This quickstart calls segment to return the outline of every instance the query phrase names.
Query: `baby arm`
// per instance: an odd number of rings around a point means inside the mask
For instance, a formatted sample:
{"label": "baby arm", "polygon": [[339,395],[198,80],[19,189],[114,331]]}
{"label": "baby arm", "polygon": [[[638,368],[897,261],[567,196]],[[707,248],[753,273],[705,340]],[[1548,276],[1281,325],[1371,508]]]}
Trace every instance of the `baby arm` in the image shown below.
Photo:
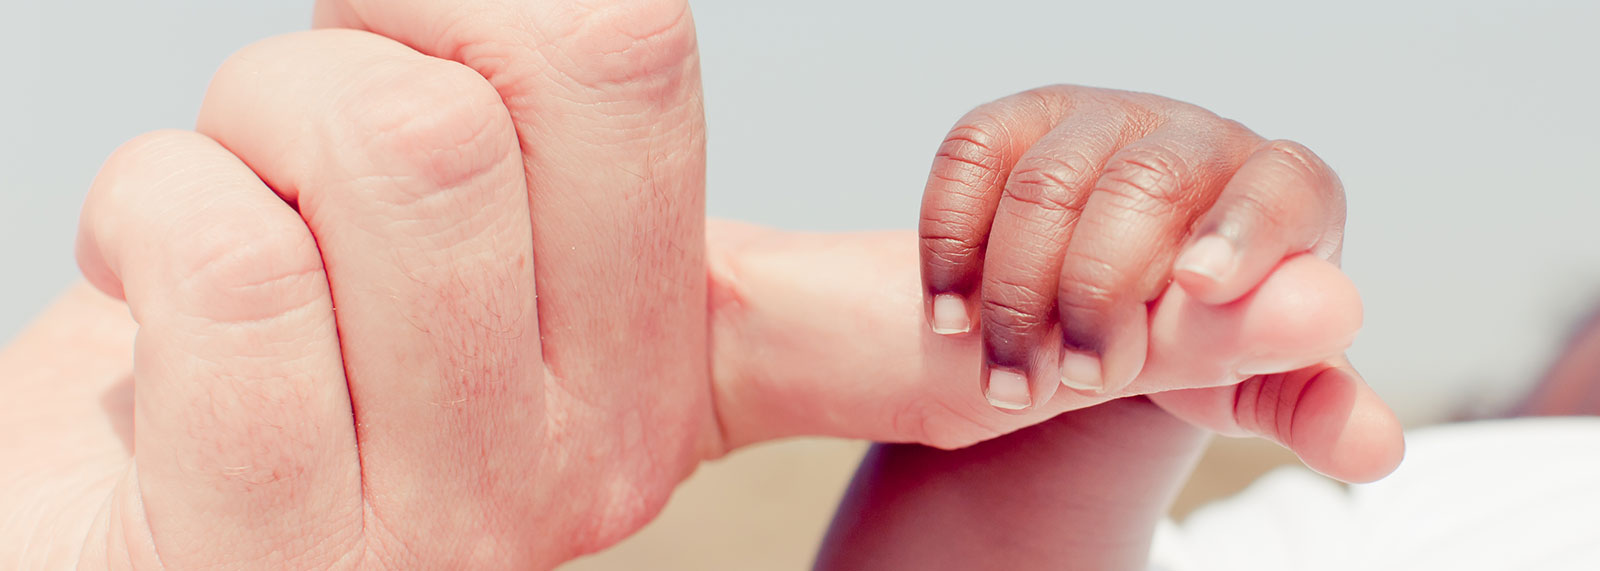
{"label": "baby arm", "polygon": [[1041,424],[960,450],[944,451],[910,444],[876,445],[863,461],[819,553],[817,569],[1139,569],[1146,558],[1152,533],[1198,456],[1204,433],[1160,410],[1144,398],[1134,397],[1064,414]]}

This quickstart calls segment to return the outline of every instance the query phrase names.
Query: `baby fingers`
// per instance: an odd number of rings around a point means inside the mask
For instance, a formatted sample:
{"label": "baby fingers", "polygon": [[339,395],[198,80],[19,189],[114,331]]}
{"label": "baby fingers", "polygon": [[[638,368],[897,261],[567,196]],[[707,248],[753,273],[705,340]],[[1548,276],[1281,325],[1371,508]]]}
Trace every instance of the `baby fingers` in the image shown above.
{"label": "baby fingers", "polygon": [[1274,141],[1262,145],[1235,173],[1212,208],[1200,219],[1190,243],[1174,264],[1173,277],[1188,293],[1207,303],[1228,303],[1256,286],[1285,256],[1308,251],[1326,260],[1337,261],[1345,217],[1345,199],[1338,176],[1310,150],[1294,142]]}

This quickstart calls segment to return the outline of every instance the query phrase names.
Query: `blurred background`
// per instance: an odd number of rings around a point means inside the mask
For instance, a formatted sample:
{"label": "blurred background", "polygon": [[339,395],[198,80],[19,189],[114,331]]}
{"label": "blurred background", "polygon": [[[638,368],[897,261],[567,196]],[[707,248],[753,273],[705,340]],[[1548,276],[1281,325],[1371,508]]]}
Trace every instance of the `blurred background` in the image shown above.
{"label": "blurred background", "polygon": [[[800,230],[913,228],[927,167],[940,138],[957,117],[977,104],[1035,86],[1066,82],[1152,92],[1207,107],[1273,138],[1293,138],[1316,150],[1343,176],[1351,206],[1344,264],[1366,301],[1366,326],[1351,357],[1408,424],[1421,425],[1498,407],[1522,393],[1600,291],[1600,243],[1592,220],[1600,210],[1600,72],[1599,3],[1575,2],[1103,2],[876,2],[825,0],[792,3],[706,0],[693,3],[700,35],[709,127],[709,206],[711,214]],[[211,73],[232,51],[263,37],[306,28],[311,0],[224,2],[177,0],[48,2],[25,0],[0,7],[0,232],[0,339],[9,339],[77,275],[71,251],[78,206],[100,162],[121,142],[149,129],[190,127]],[[806,439],[754,449],[702,469],[654,525],[614,551],[570,565],[571,569],[804,568],[862,445]],[[1207,461],[1245,476],[1282,457],[1244,444],[1249,453],[1219,448]],[[1234,483],[1202,484],[1189,501],[1233,489]]]}

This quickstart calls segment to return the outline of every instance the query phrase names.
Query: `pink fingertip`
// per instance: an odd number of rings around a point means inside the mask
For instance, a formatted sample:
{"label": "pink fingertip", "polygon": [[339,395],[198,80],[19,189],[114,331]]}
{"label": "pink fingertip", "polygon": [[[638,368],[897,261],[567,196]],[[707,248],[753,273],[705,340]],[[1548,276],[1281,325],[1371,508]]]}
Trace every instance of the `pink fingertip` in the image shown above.
{"label": "pink fingertip", "polygon": [[1076,391],[1092,394],[1097,394],[1105,391],[1105,382],[1100,357],[1092,353],[1070,349],[1064,349],[1061,356],[1060,367],[1062,384],[1067,387]]}
{"label": "pink fingertip", "polygon": [[1032,404],[1027,377],[1018,371],[997,368],[990,371],[986,397],[992,406],[1006,410],[1021,410],[1029,408]]}
{"label": "pink fingertip", "polygon": [[971,319],[965,302],[960,296],[953,294],[940,294],[934,297],[932,312],[932,327],[935,333],[943,335],[954,335],[968,332],[971,328]]}
{"label": "pink fingertip", "polygon": [[1236,253],[1230,241],[1220,235],[1208,235],[1198,240],[1183,252],[1174,264],[1174,272],[1187,273],[1204,279],[1214,284],[1219,283],[1232,272],[1236,264]]}

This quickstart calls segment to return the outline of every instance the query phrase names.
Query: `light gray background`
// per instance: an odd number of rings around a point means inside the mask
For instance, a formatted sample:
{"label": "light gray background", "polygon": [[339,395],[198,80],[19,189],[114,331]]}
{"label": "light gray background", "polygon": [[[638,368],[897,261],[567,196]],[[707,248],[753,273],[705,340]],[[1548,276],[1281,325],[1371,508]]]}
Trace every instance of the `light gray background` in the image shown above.
{"label": "light gray background", "polygon": [[[1515,391],[1540,368],[1569,326],[1600,291],[1600,247],[1591,223],[1600,206],[1600,72],[1600,2],[1326,2],[1314,7],[1278,2],[883,2],[830,0],[792,3],[720,0],[694,3],[701,38],[710,130],[710,207],[712,214],[799,229],[911,228],[931,154],[950,123],[975,104],[1036,85],[1067,82],[1149,91],[1207,106],[1268,136],[1297,139],[1321,153],[1344,177],[1352,205],[1345,265],[1365,296],[1368,324],[1351,356],[1410,422],[1425,422]],[[190,126],[210,74],[230,52],[257,39],[306,27],[311,2],[175,0],[50,2],[26,0],[0,9],[0,260],[0,339],[12,336],[76,276],[71,250],[78,205],[100,162],[120,142],[149,129]]]}

